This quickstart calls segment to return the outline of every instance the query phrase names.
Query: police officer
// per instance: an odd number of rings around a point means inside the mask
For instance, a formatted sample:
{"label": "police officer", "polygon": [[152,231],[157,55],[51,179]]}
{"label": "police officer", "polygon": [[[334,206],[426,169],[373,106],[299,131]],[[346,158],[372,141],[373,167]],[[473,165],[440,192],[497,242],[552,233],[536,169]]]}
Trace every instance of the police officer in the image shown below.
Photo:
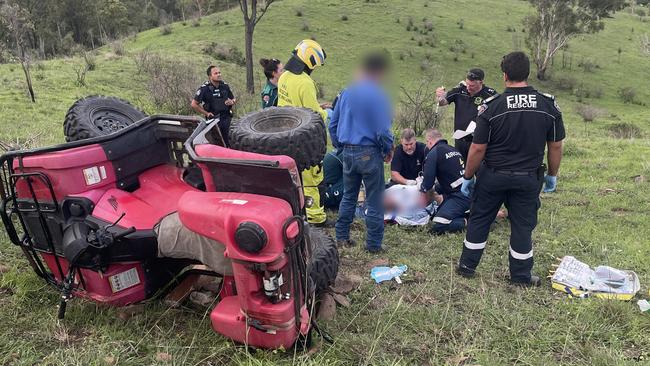
{"label": "police officer", "polygon": [[[475,68],[469,70],[464,81],[460,82],[458,86],[446,93],[444,87],[440,87],[436,89],[436,94],[440,107],[451,103],[455,103],[454,125],[454,130],[466,130],[470,122],[475,120],[478,107],[482,105],[485,100],[497,94],[495,90],[483,84],[485,74],[482,69]],[[466,161],[472,138],[471,134],[461,139],[455,140],[455,146],[462,155],[464,161]]]}
{"label": "police officer", "polygon": [[228,84],[222,80],[221,71],[217,66],[212,65],[207,68],[206,72],[209,79],[202,86],[198,88],[191,103],[192,108],[198,113],[202,114],[206,119],[219,118],[219,128],[223,137],[225,145],[229,147],[229,131],[232,114],[232,106],[236,104],[236,99]]}
{"label": "police officer", "polygon": [[[553,96],[540,93],[527,84],[530,67],[528,57],[522,52],[514,52],[505,56],[501,63],[506,88],[504,93],[480,108],[473,140],[470,150],[461,190],[467,194],[474,185],[471,211],[463,249],[457,270],[460,275],[472,277],[475,273],[488,239],[489,229],[502,203],[508,208],[511,227],[509,254],[510,282],[524,286],[539,286],[541,279],[532,275],[533,255],[531,236],[537,222],[537,212],[540,205],[539,196],[546,168],[542,164],[547,146],[548,176],[557,176],[562,155],[562,144],[565,134],[562,116]],[[475,187],[473,178],[476,173]]]}
{"label": "police officer", "polygon": [[421,201],[426,202],[426,194],[433,189],[444,198],[433,219],[432,233],[438,234],[463,230],[466,226],[465,215],[470,206],[470,200],[460,190],[463,181],[464,165],[460,152],[445,141],[442,135],[437,129],[430,129],[425,132],[426,145],[429,150],[424,164],[423,175],[423,180],[420,186],[420,191],[422,192]]}

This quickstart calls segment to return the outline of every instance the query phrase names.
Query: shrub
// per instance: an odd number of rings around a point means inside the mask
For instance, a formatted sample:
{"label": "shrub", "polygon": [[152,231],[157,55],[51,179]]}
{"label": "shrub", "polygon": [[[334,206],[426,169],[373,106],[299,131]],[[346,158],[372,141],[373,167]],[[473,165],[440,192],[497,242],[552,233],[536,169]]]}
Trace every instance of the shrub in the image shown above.
{"label": "shrub", "polygon": [[302,17],[303,15],[303,10],[301,9],[296,9],[296,16],[298,17]]}
{"label": "shrub", "polygon": [[113,51],[116,55],[121,56],[125,55],[126,53],[123,41],[121,40],[116,40],[112,42],[111,47]]}
{"label": "shrub", "polygon": [[464,29],[464,19],[461,18],[457,23],[459,27],[459,29],[462,29],[460,30]]}
{"label": "shrub", "polygon": [[402,52],[401,51],[398,55],[398,59],[401,61],[405,60],[405,56],[406,57],[404,53]]}
{"label": "shrub", "polygon": [[92,71],[96,69],[96,59],[95,55],[89,52],[83,52],[83,57],[85,65],[88,71]]}
{"label": "shrub", "polygon": [[172,28],[171,24],[164,24],[160,26],[160,31],[161,35],[168,35],[172,33]]}
{"label": "shrub", "polygon": [[341,16],[341,20],[344,21],[348,21],[348,16],[344,14]]}
{"label": "shrub", "polygon": [[418,40],[418,46],[422,47],[423,45],[423,41],[422,40]]}
{"label": "shrub", "polygon": [[191,25],[194,27],[200,27],[201,23],[200,24],[200,19],[198,18],[194,18],[192,21]]}
{"label": "shrub", "polygon": [[302,28],[301,26],[302,31],[307,32],[310,30],[309,25],[307,22],[303,22]]}
{"label": "shrub", "polygon": [[424,29],[427,31],[432,31],[433,29],[433,25],[431,21],[426,21],[424,24]]}
{"label": "shrub", "polygon": [[245,58],[240,50],[236,46],[221,45],[213,41],[210,45],[206,46],[203,50],[204,53],[217,59],[220,60],[233,63],[241,66],[245,65]]}
{"label": "shrub", "polygon": [[636,97],[636,92],[634,88],[630,87],[626,87],[619,89],[618,94],[621,100],[625,103],[635,103]]}
{"label": "shrub", "polygon": [[600,99],[603,94],[603,89],[600,87],[592,87],[582,84],[574,89],[573,94],[580,100],[584,98],[593,98]]}
{"label": "shrub", "polygon": [[406,27],[406,31],[408,32],[411,31],[411,27],[412,29],[411,25],[407,25]]}
{"label": "shrub", "polygon": [[582,104],[576,107],[576,111],[582,118],[584,122],[592,122],[598,118],[602,117],[602,116],[606,115],[606,111],[600,108],[594,106]]}
{"label": "shrub", "polygon": [[147,77],[147,94],[158,111],[177,114],[188,114],[192,113],[189,101],[193,98],[194,92],[203,80],[201,79],[203,74],[198,66],[192,64],[185,60],[164,58],[158,54],[148,53],[141,66],[143,72]]}
{"label": "shrub", "polygon": [[599,68],[599,65],[595,64],[593,61],[589,60],[583,60],[578,66],[582,68],[584,72],[594,72],[595,69]]}
{"label": "shrub", "polygon": [[571,76],[560,76],[552,79],[556,88],[560,90],[567,91],[571,91],[577,86],[578,82],[576,78]]}
{"label": "shrub", "polygon": [[616,123],[608,126],[607,128],[612,136],[618,138],[626,138],[630,139],[633,138],[637,138],[641,136],[641,129],[637,126],[635,124],[626,122]]}

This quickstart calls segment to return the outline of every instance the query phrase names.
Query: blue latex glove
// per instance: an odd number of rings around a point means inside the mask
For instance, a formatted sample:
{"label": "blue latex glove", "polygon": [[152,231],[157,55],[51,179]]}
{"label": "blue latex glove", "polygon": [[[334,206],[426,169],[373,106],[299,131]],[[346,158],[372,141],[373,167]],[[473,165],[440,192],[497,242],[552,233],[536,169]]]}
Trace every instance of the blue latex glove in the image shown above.
{"label": "blue latex glove", "polygon": [[474,178],[470,179],[465,179],[463,176],[463,181],[461,187],[461,193],[467,197],[470,197],[471,191],[473,189],[475,182]]}
{"label": "blue latex glove", "polygon": [[557,186],[557,176],[545,175],[544,179],[545,179],[543,192],[546,193],[554,192],[556,190]]}

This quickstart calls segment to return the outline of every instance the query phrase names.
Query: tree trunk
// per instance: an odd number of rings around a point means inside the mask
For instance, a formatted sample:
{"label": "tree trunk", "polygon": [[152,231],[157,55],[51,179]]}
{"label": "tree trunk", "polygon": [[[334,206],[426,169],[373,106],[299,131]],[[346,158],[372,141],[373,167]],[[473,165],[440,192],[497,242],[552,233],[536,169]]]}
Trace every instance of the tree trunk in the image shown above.
{"label": "tree trunk", "polygon": [[21,60],[21,65],[23,70],[25,74],[28,89],[32,102],[35,103],[35,96],[32,84],[31,75],[30,76],[29,66],[26,61]]}
{"label": "tree trunk", "polygon": [[536,77],[537,75],[537,79],[542,81],[546,80],[546,75],[547,67],[545,64],[544,66],[538,67]]}
{"label": "tree trunk", "polygon": [[246,74],[246,84],[247,92],[251,94],[255,93],[254,86],[253,63],[253,53],[252,49],[253,45],[253,40],[254,24],[252,19],[245,26],[245,40]]}

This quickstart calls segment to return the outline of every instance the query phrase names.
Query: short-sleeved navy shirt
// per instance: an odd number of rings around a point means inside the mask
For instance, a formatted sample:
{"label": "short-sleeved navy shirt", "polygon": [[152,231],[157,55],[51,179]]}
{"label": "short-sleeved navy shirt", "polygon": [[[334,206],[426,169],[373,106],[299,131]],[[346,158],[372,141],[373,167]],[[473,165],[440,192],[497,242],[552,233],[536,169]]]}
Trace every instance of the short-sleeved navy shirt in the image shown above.
{"label": "short-sleeved navy shirt", "polygon": [[518,171],[531,171],[536,169],[542,164],[547,141],[561,141],[566,137],[561,112],[553,96],[540,93],[531,86],[515,88],[507,88],[504,93],[488,103],[484,104],[478,114],[476,129],[474,133],[473,142],[479,144],[488,144],[484,160],[488,167],[495,169]]}
{"label": "short-sleeved navy shirt", "polygon": [[401,144],[396,148],[391,164],[391,171],[397,171],[403,178],[410,180],[416,179],[421,171],[424,162],[426,145],[420,142],[416,142],[416,147],[414,152],[411,156],[405,153]]}
{"label": "short-sleeved navy shirt", "polygon": [[230,116],[231,106],[225,105],[226,99],[235,99],[234,95],[228,84],[222,81],[216,86],[208,80],[202,86],[198,88],[195,94],[194,99],[196,102],[202,104],[204,109],[209,112],[219,116]]}
{"label": "short-sleeved navy shirt", "polygon": [[465,85],[461,84],[448,92],[446,96],[447,103],[455,103],[454,130],[466,130],[470,122],[476,119],[478,107],[482,105],[483,101],[498,93],[494,89],[484,86],[478,93],[473,96],[470,95]]}

